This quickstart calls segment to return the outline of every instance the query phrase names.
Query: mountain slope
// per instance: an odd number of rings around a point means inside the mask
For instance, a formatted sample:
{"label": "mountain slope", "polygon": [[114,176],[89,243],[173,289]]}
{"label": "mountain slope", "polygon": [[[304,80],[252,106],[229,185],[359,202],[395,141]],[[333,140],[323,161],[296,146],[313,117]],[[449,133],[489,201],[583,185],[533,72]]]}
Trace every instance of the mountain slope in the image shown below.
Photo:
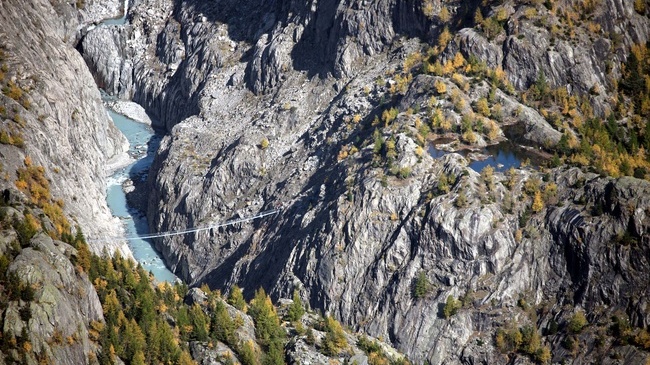
{"label": "mountain slope", "polygon": [[[628,107],[630,96],[616,84],[630,72],[625,66],[633,44],[644,44],[650,35],[646,9],[628,2],[602,1],[596,2],[422,2],[388,1],[343,3],[248,2],[143,1],[131,9],[131,27],[91,31],[83,40],[84,57],[106,85],[119,85],[113,92],[138,101],[154,114],[169,133],[163,141],[150,178],[148,214],[150,226],[160,231],[206,225],[281,207],[282,213],[258,222],[185,236],[160,239],[156,244],[175,271],[189,282],[224,289],[238,283],[249,297],[260,284],[275,298],[287,297],[296,287],[309,302],[350,326],[387,339],[416,362],[447,363],[497,363],[553,360],[588,363],[609,351],[633,364],[646,356],[641,350],[646,323],[648,223],[648,182],[623,175],[645,177],[648,160],[642,145],[633,143],[647,123]],[[453,150],[476,149],[502,141],[505,136],[533,147],[528,157],[547,159],[554,169],[521,168],[512,172],[474,171],[459,153],[436,158],[427,153],[432,139],[453,138]],[[569,327],[570,319],[585,309],[590,326]],[[112,66],[95,61],[120,60]]]}
{"label": "mountain slope", "polygon": [[[4,179],[0,183],[0,187],[10,195],[26,197],[49,212],[50,218],[56,222],[58,234],[77,224],[84,226],[90,235],[115,236],[119,231],[119,225],[111,216],[105,202],[106,177],[109,161],[124,152],[126,141],[109,119],[91,75],[71,43],[82,25],[109,15],[110,8],[89,4],[87,9],[81,13],[67,3],[43,1],[32,2],[8,1],[1,4],[1,20],[4,25],[0,37],[2,61],[0,105],[3,139],[0,149]],[[101,254],[104,245],[111,252],[118,249],[126,256],[129,252],[124,243],[107,243],[91,248]],[[42,180],[34,181],[26,176],[29,169],[41,176]]]}

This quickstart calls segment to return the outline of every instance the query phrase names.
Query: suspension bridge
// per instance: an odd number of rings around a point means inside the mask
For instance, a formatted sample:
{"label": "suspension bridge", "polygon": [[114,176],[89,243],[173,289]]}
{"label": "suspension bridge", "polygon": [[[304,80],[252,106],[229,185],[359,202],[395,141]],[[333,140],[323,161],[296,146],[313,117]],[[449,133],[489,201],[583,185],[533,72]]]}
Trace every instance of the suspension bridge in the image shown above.
{"label": "suspension bridge", "polygon": [[184,229],[139,235],[131,235],[115,237],[106,237],[86,240],[89,242],[97,242],[128,241],[142,239],[149,239],[174,236],[210,230],[246,222],[277,214],[282,210],[280,209],[273,209],[264,211],[253,216],[239,218],[205,226],[192,227]]}

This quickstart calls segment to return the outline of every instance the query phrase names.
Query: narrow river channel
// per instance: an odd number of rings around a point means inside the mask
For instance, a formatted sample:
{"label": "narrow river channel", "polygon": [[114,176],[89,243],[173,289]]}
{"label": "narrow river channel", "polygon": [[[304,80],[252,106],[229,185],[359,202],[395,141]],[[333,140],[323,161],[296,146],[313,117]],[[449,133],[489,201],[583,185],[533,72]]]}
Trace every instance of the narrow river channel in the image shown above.
{"label": "narrow river channel", "polygon": [[[147,124],[141,123],[108,109],[110,115],[118,129],[127,137],[130,147],[128,153],[135,161],[123,168],[118,170],[109,178],[107,192],[107,202],[112,214],[120,219],[124,226],[127,237],[149,234],[149,230],[146,218],[143,212],[129,206],[123,186],[126,180],[145,179],[147,175],[160,141],[161,136],[154,133],[153,129]],[[147,271],[151,271],[158,282],[164,281],[173,282],[178,279],[165,265],[160,255],[154,248],[151,241],[147,239],[129,239],[129,245],[135,258]]]}

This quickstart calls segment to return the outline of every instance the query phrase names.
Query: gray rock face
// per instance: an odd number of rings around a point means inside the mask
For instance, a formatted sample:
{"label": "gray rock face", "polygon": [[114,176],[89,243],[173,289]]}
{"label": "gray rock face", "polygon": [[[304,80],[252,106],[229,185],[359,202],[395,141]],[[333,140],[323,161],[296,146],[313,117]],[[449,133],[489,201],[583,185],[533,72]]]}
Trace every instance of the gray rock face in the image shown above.
{"label": "gray rock face", "polygon": [[98,86],[110,94],[119,96],[127,99],[133,97],[133,82],[131,79],[133,72],[131,63],[123,53],[127,50],[126,39],[123,34],[126,30],[122,27],[114,25],[112,26],[104,26],[98,27],[89,32],[83,39],[81,43],[87,63],[93,66],[93,73]]}
{"label": "gray rock face", "polygon": [[[520,298],[542,308],[536,326],[566,318],[576,305],[590,310],[605,307],[589,321],[606,320],[615,310],[625,310],[636,323],[647,323],[643,300],[633,297],[630,287],[645,287],[646,274],[624,275],[622,268],[641,269],[649,242],[642,232],[647,232],[649,201],[631,198],[646,196],[647,183],[636,180],[612,180],[569,170],[552,171],[547,178],[558,185],[557,202],[523,220],[532,197],[521,193],[525,179],[545,177],[540,171],[520,170],[512,191],[505,187],[506,176],[496,173],[492,192],[462,156],[453,153],[436,160],[416,148],[416,118],[425,117],[431,96],[453,126],[460,126],[472,103],[489,94],[488,84],[478,81],[466,91],[448,79],[424,74],[407,83],[406,92],[386,92],[386,85],[395,85],[406,55],[419,48],[415,39],[394,39],[402,33],[427,37],[440,31],[435,22],[415,13],[418,5],[399,1],[340,3],[251,2],[239,7],[227,0],[210,7],[194,1],[142,1],[133,8],[131,29],[122,33],[132,58],[134,99],[154,113],[169,133],[162,142],[150,176],[148,217],[151,229],[162,231],[208,226],[281,207],[281,213],[260,220],[212,229],[189,235],[159,239],[155,243],[175,272],[192,284],[207,283],[222,290],[238,283],[249,297],[256,288],[263,285],[275,298],[287,297],[298,287],[309,303],[356,329],[387,339],[416,362],[429,361],[433,364],[502,363],[509,361],[493,347],[495,329],[532,321],[516,305]],[[476,31],[461,30],[449,48],[475,55],[493,67],[501,66],[514,86],[526,90],[542,70],[553,86],[569,85],[577,93],[585,93],[595,84],[607,86],[602,54],[621,51],[598,38],[551,42],[550,32],[527,23],[510,25],[492,42]],[[555,144],[561,135],[537,112],[499,90],[494,96],[503,107],[503,125],[521,122],[526,139],[541,144]],[[384,175],[388,171],[373,167],[373,120],[393,105],[403,110],[381,138],[395,137],[395,166],[411,171],[407,179]],[[623,38],[647,36],[648,19],[625,12],[635,25]],[[443,308],[449,296],[465,298],[465,306],[455,315],[445,319]],[[547,337],[558,363],[568,354],[561,349],[562,337]],[[441,174],[456,177],[448,194],[436,194]],[[415,297],[413,287],[421,273],[431,283],[426,294]],[[636,247],[612,243],[612,238],[627,233],[637,241]],[[577,365],[594,360],[594,353],[578,356]],[[602,9],[628,6],[611,1],[604,1]],[[623,357],[632,362],[639,353],[632,350]],[[435,91],[436,82],[444,82],[447,92]],[[456,106],[450,95],[455,94],[464,101]],[[292,351],[306,353],[298,341]],[[509,13],[521,11],[508,3]],[[305,356],[319,362],[316,353]],[[530,362],[520,357],[514,363]]]}
{"label": "gray rock face", "polygon": [[491,68],[495,68],[503,64],[503,48],[490,42],[481,34],[477,30],[470,28],[464,28],[459,31],[456,38],[460,49],[466,54],[473,55],[482,60]]}
{"label": "gray rock face", "polygon": [[[42,233],[33,238],[29,247],[22,250],[9,267],[8,272],[17,274],[21,281],[36,288],[33,300],[28,302],[20,300],[9,302],[3,317],[3,337],[8,339],[26,333],[32,348],[27,353],[27,359],[35,362],[35,356],[43,357],[54,364],[83,364],[88,362],[88,354],[96,352],[96,345],[90,342],[88,333],[90,321],[103,321],[102,307],[94,288],[85,274],[80,274],[69,259],[76,254],[76,250],[65,243],[53,240]],[[27,309],[31,315],[27,321],[21,313]]]}
{"label": "gray rock face", "polygon": [[[110,159],[125,151],[126,140],[112,124],[102,104],[99,93],[82,58],[72,45],[71,32],[111,12],[103,5],[96,9],[97,3],[88,1],[86,14],[80,14],[66,2],[50,1],[28,1],[3,1],[0,5],[0,21],[3,25],[0,40],[8,56],[5,62],[9,70],[5,75],[10,78],[25,91],[29,104],[21,103],[0,94],[3,104],[7,110],[13,110],[25,121],[20,130],[25,140],[24,149],[0,144],[4,169],[10,179],[0,182],[3,189],[14,185],[15,171],[23,165],[24,157],[29,156],[35,165],[45,166],[45,175],[49,181],[52,196],[65,202],[64,210],[74,224],[82,225],[88,237],[107,236],[117,236],[120,225],[111,216],[105,202],[105,167]],[[124,255],[130,255],[125,243],[107,243],[93,245],[92,250],[100,254],[104,246],[110,251],[121,250]],[[14,125],[8,116],[2,120],[3,126]],[[106,5],[118,2],[101,2]]]}
{"label": "gray rock face", "polygon": [[[91,30],[83,41],[84,57],[94,71],[99,85],[105,85],[108,91],[123,98],[132,98],[146,107],[168,129],[184,118],[199,113],[200,86],[207,82],[205,76],[225,66],[229,66],[241,59],[251,57],[245,72],[245,82],[256,94],[271,92],[286,78],[285,73],[291,69],[303,71],[310,75],[349,77],[362,68],[365,57],[374,55],[388,47],[398,31],[408,32],[425,31],[427,20],[414,7],[388,0],[372,3],[362,2],[355,5],[352,12],[346,4],[317,3],[307,4],[292,1],[278,6],[261,0],[244,4],[234,1],[222,1],[218,8],[191,1],[181,2],[174,12],[171,1],[152,0],[137,3],[131,10],[131,27],[104,27]],[[397,11],[398,16],[394,18],[393,11]]]}
{"label": "gray rock face", "polygon": [[[581,9],[577,11],[589,12],[588,16],[594,27],[599,28],[575,27],[562,33],[563,25],[555,28],[557,20],[553,17],[545,18],[543,22],[528,20],[525,16],[508,22],[503,33],[492,41],[488,41],[485,36],[473,29],[461,29],[454,40],[465,55],[472,55],[485,62],[491,67],[501,67],[507,74],[509,79],[517,89],[527,89],[533,84],[540,74],[544,74],[552,87],[570,87],[569,91],[581,95],[588,94],[591,89],[604,90],[620,77],[620,70],[618,66],[626,57],[626,50],[634,43],[646,43],[650,34],[650,25],[645,17],[635,12],[631,2],[622,2],[618,0],[608,0],[602,2],[592,10]],[[599,116],[607,113],[606,101],[601,97],[591,95],[590,100]],[[527,8],[522,6],[517,9],[516,15],[521,16]],[[619,39],[614,45],[610,38]],[[609,66],[607,60],[612,61]]]}

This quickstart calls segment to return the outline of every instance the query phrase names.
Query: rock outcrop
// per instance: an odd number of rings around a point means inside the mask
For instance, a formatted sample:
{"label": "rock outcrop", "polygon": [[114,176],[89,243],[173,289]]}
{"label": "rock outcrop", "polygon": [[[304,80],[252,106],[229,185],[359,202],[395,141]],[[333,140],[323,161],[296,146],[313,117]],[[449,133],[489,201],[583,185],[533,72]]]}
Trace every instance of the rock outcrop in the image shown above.
{"label": "rock outcrop", "polygon": [[[17,275],[20,280],[37,289],[29,301],[18,300],[9,302],[3,316],[3,337],[8,338],[25,334],[33,352],[26,355],[29,359],[40,358],[59,364],[82,364],[88,362],[88,354],[96,351],[96,345],[89,340],[89,324],[93,321],[103,321],[102,308],[94,288],[85,274],[79,274],[70,260],[76,254],[76,250],[66,243],[55,241],[42,233],[33,239],[30,247],[22,250],[10,265],[7,273]],[[26,321],[25,311],[29,312],[29,317]]]}
{"label": "rock outcrop", "polygon": [[32,210],[17,200],[7,207],[3,201],[0,210],[1,241],[0,246],[0,280],[2,287],[0,311],[0,330],[2,334],[0,362],[5,363],[19,362],[24,363],[83,364],[96,357],[97,345],[91,339],[92,324],[104,322],[102,307],[95,289],[79,264],[81,254],[69,244],[52,238],[42,232],[34,216],[45,216],[44,212],[38,209]]}

